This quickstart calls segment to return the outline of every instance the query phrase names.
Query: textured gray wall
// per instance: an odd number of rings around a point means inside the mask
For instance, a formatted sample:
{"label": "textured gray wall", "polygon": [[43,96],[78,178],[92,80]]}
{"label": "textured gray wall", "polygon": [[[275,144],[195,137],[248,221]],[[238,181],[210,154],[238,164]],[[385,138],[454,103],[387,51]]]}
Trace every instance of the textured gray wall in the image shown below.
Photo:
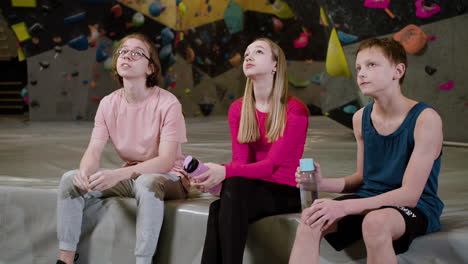
{"label": "textured gray wall", "polygon": [[[325,68],[325,62],[317,62],[315,61],[309,64],[303,61],[291,61],[288,66],[288,74],[295,77],[299,80],[306,80],[311,78],[318,74],[322,73]],[[289,83],[289,92],[290,94],[299,98],[306,104],[313,104],[316,106],[321,107],[321,98],[324,94],[320,85],[311,82],[308,86],[301,88],[295,87]]]}
{"label": "textured gray wall", "polygon": [[[196,116],[200,115],[199,103],[210,103],[215,104],[211,115],[226,115],[230,105],[233,101],[243,96],[246,79],[243,73],[241,66],[233,68],[228,71],[213,78],[203,73],[202,81],[198,84],[193,86],[191,74],[193,69],[177,56],[177,63],[173,66],[174,71],[177,75],[177,87],[168,89],[178,97],[182,104],[186,116]],[[288,74],[292,74],[299,80],[307,80],[316,74],[322,72],[324,68],[324,62],[315,62],[308,64],[302,61],[289,61],[288,70]],[[290,84],[289,89],[290,94],[299,98],[306,104],[314,104],[320,107],[320,93],[321,89],[319,85],[311,83],[305,87],[295,87]],[[187,88],[191,90],[188,94],[184,93]]]}

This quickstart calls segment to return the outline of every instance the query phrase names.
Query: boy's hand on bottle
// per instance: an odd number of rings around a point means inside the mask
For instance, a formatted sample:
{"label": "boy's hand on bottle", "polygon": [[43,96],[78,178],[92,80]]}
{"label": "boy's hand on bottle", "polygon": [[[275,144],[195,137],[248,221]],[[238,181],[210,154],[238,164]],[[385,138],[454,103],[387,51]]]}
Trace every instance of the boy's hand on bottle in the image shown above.
{"label": "boy's hand on bottle", "polygon": [[[322,176],[320,164],[318,162],[314,161],[315,170],[314,171],[315,178],[317,185],[319,191],[320,189],[320,185],[322,181],[323,177]],[[300,167],[297,167],[295,174],[296,186],[298,188],[300,188],[301,180]]]}

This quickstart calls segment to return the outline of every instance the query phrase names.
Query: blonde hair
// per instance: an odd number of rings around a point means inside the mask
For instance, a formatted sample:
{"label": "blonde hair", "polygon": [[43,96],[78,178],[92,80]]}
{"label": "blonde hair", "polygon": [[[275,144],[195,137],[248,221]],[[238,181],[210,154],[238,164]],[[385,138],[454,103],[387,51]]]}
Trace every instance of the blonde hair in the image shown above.
{"label": "blonde hair", "polygon": [[[133,33],[126,36],[119,41],[118,46],[116,50],[119,50],[125,42],[129,39],[137,39],[143,42],[148,47],[149,51],[149,58],[151,59],[149,62],[152,70],[151,74],[147,76],[146,81],[146,87],[150,88],[158,84],[160,80],[161,68],[159,60],[158,51],[155,44],[150,38],[145,35],[141,33]],[[119,55],[114,52],[112,59],[112,70],[113,76],[119,85],[119,87],[123,87],[123,78],[118,74],[117,69],[117,60]]]}
{"label": "blonde hair", "polygon": [[[287,66],[285,56],[281,48],[274,42],[267,38],[260,38],[254,41],[264,41],[268,43],[272,52],[272,59],[277,62],[276,68],[276,72],[274,73],[273,86],[269,99],[270,110],[266,124],[266,138],[268,143],[271,143],[275,141],[284,134],[284,130],[286,122],[286,115],[288,91]],[[238,136],[237,140],[241,143],[245,143],[254,142],[260,138],[260,133],[256,118],[255,98],[252,79],[247,78],[241,112],[241,116]]]}

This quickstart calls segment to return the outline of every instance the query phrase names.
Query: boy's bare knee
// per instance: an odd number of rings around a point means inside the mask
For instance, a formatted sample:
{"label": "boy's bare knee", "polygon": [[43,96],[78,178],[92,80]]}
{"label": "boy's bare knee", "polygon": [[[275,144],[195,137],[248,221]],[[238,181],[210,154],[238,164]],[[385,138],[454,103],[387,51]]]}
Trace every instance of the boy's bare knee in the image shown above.
{"label": "boy's bare knee", "polygon": [[371,233],[377,232],[381,232],[385,228],[386,220],[384,214],[378,211],[372,211],[365,216],[363,222],[362,221],[362,226],[363,232],[365,231]]}
{"label": "boy's bare knee", "polygon": [[362,232],[364,241],[367,245],[371,245],[378,246],[382,244],[392,240],[392,237],[390,231],[390,227],[392,223],[388,222],[392,220],[388,216],[387,212],[384,210],[377,210],[369,213],[365,216],[362,225]]}
{"label": "boy's bare knee", "polygon": [[307,241],[314,240],[320,240],[322,236],[322,231],[318,228],[313,228],[301,222],[300,222],[296,231],[296,240],[302,241],[301,240]]}

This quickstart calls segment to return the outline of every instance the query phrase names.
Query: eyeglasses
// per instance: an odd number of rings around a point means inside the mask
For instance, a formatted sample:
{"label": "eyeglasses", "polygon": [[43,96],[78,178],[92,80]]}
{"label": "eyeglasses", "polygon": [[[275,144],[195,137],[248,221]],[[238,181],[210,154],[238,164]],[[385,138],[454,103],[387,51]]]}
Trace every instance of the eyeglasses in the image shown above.
{"label": "eyeglasses", "polygon": [[120,56],[129,53],[131,59],[133,60],[137,60],[143,57],[150,61],[150,63],[153,63],[153,60],[145,55],[143,52],[133,50],[133,51],[128,50],[124,49],[119,49],[118,51],[117,49],[115,53],[119,55]]}

